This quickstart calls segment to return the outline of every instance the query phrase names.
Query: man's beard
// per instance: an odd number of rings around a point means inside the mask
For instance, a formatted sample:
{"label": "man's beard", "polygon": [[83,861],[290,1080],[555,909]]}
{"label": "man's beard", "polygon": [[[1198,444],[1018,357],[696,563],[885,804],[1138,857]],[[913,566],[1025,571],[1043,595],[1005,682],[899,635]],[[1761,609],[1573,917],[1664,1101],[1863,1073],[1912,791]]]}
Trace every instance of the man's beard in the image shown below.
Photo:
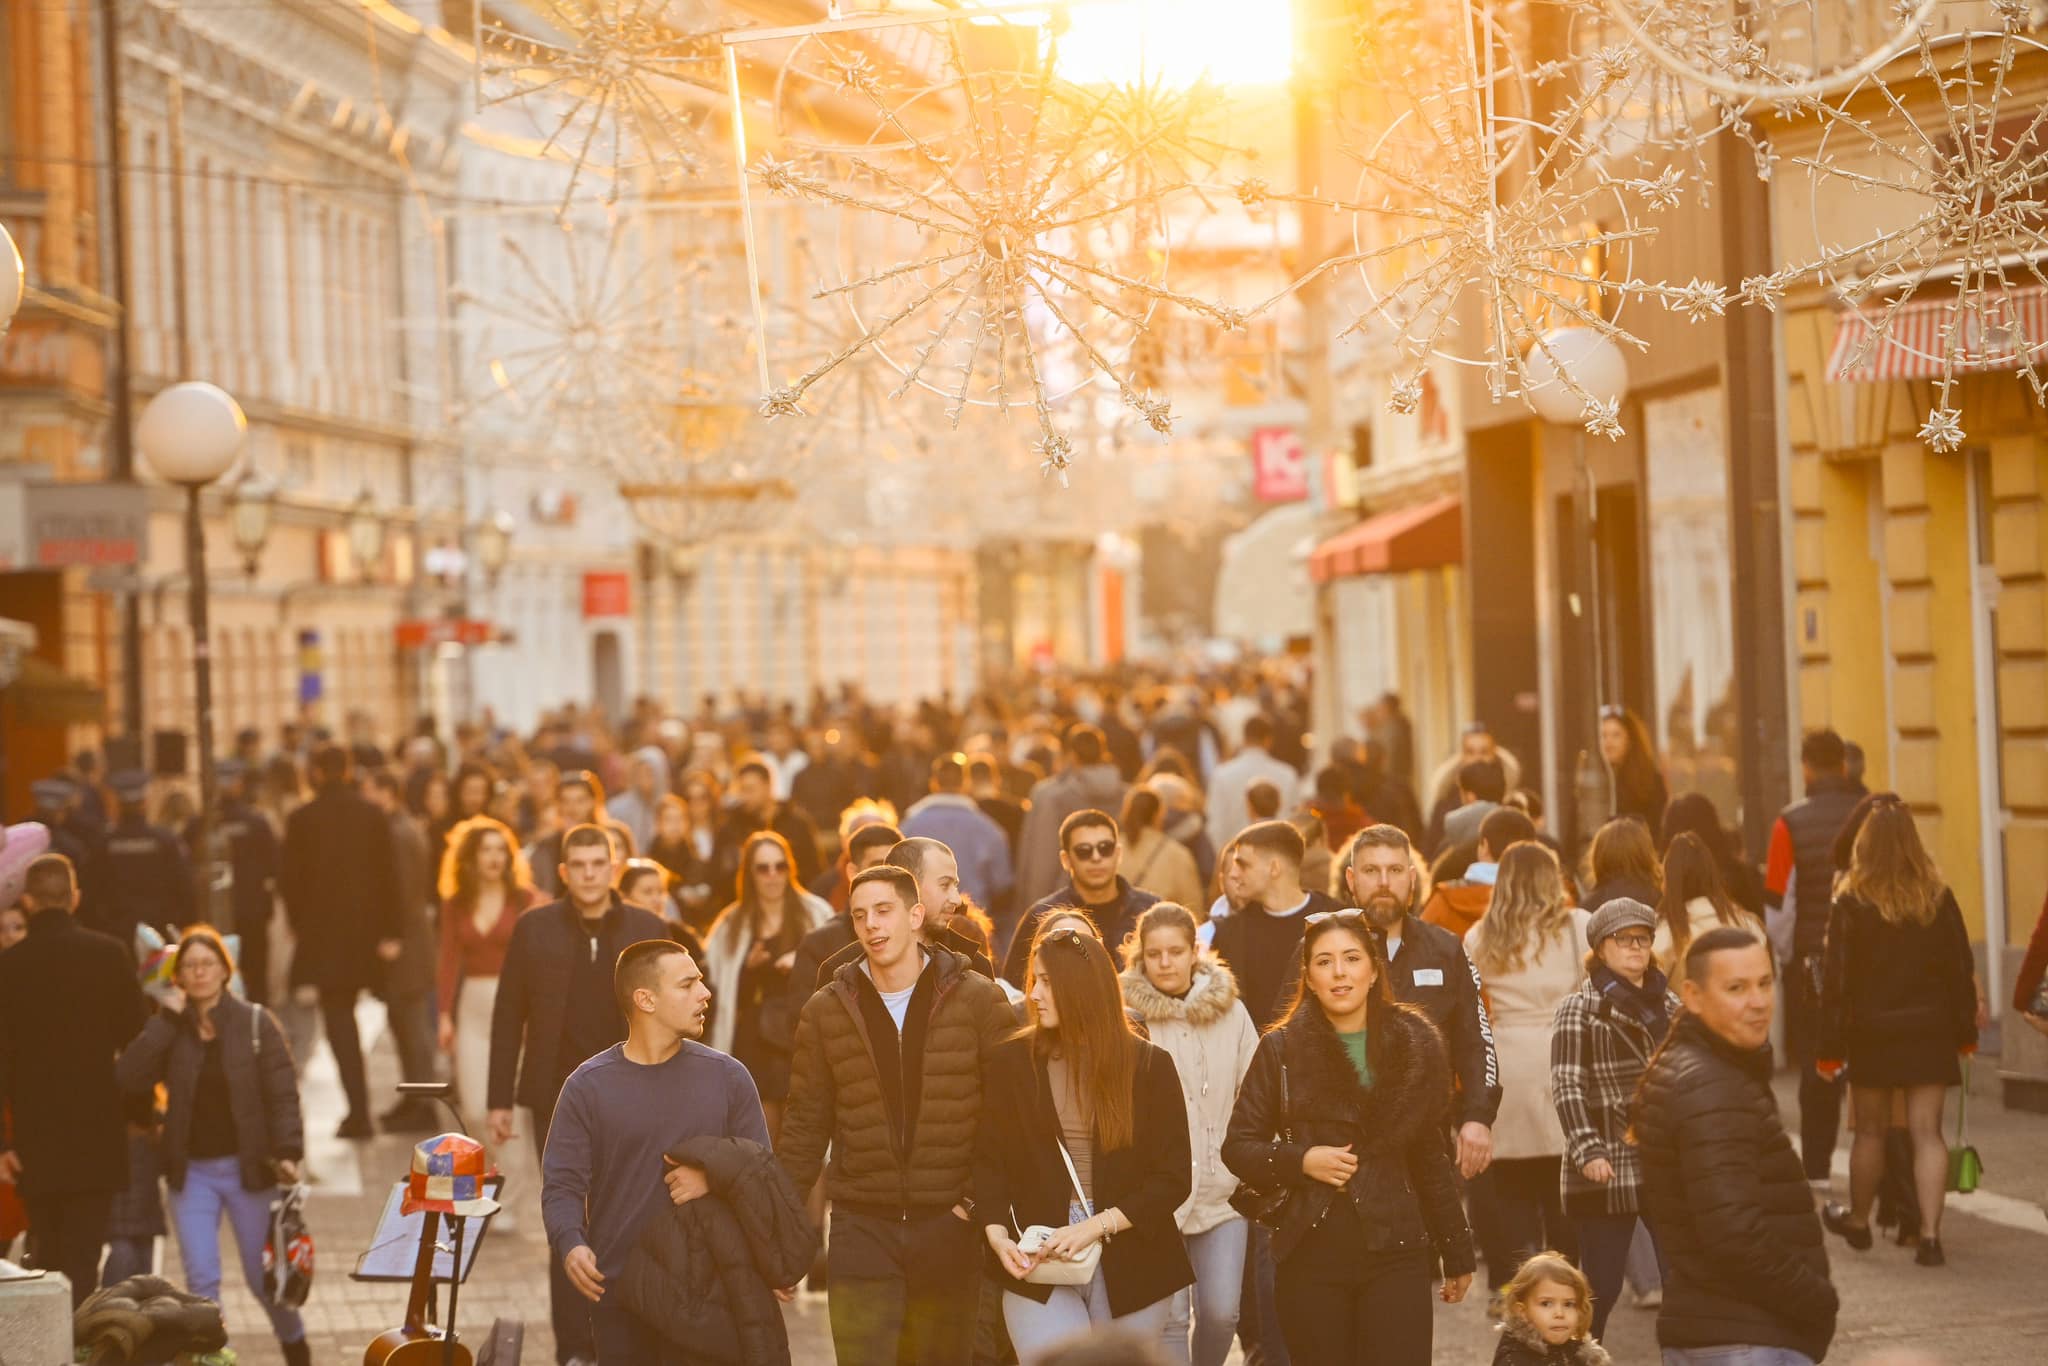
{"label": "man's beard", "polygon": [[1390,929],[1404,917],[1407,909],[1401,900],[1386,892],[1377,892],[1365,899],[1364,911],[1368,920],[1377,928],[1383,931]]}

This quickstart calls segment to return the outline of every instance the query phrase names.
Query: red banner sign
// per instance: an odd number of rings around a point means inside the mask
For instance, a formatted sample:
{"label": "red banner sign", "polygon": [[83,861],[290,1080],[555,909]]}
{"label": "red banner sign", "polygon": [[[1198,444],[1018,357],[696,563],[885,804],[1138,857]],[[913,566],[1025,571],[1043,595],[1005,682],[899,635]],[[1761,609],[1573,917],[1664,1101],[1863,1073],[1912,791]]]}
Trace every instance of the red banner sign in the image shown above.
{"label": "red banner sign", "polygon": [[1261,502],[1278,503],[1304,500],[1309,494],[1306,453],[1300,435],[1290,427],[1267,427],[1257,429],[1252,433],[1253,481],[1254,494]]}
{"label": "red banner sign", "polygon": [[631,611],[631,590],[629,573],[622,571],[589,571],[584,573],[582,581],[582,611],[585,619],[629,616]]}

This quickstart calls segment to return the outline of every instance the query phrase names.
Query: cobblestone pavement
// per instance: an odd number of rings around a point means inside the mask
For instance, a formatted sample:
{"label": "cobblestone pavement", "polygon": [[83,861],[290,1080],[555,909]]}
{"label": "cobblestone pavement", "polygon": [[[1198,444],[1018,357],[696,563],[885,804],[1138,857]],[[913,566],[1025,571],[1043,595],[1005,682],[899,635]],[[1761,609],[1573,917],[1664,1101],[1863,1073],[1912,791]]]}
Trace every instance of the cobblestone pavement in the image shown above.
{"label": "cobblestone pavement", "polygon": [[[1975,1196],[1951,1197],[1944,1237],[1950,1265],[1941,1271],[1917,1268],[1909,1254],[1882,1242],[1870,1253],[1854,1254],[1832,1239],[1829,1251],[1845,1311],[1829,1364],[1863,1362],[1887,1348],[1922,1348],[1946,1366],[2039,1366],[2048,1356],[2048,1299],[2042,1292],[2041,1268],[2048,1257],[2048,1221],[2040,1206],[2048,1191],[2048,1117],[2004,1111],[1982,1067],[1969,1135],[1986,1162],[1985,1188]],[[405,1173],[413,1136],[394,1135],[352,1145],[330,1139],[344,1107],[329,1055],[321,1045],[310,1052],[305,1087],[313,1192],[308,1213],[321,1257],[314,1294],[305,1311],[316,1363],[354,1366],[371,1338],[403,1317],[404,1286],[354,1283],[347,1278],[372,1231],[388,1184]],[[506,1192],[512,1227],[493,1226],[460,1301],[460,1326],[473,1346],[499,1315],[527,1320],[526,1366],[551,1366],[554,1350],[547,1324],[546,1256],[535,1191]],[[1483,1297],[1476,1291],[1462,1306],[1438,1306],[1434,1366],[1486,1366],[1494,1348]],[[232,1283],[225,1288],[226,1314],[242,1363],[270,1366],[282,1360],[248,1289]],[[833,1362],[824,1296],[806,1293],[786,1309],[796,1364]],[[1624,1303],[1611,1321],[1608,1346],[1619,1366],[1656,1363],[1655,1312]],[[390,1097],[397,1070],[379,1008],[366,1002],[360,1013],[371,1048],[372,1093]],[[178,1278],[174,1240],[165,1240],[166,1274]],[[1794,1111],[1788,1077],[1780,1077],[1780,1099],[1789,1117]],[[1836,1190],[1846,1189],[1845,1153],[1837,1153]]]}

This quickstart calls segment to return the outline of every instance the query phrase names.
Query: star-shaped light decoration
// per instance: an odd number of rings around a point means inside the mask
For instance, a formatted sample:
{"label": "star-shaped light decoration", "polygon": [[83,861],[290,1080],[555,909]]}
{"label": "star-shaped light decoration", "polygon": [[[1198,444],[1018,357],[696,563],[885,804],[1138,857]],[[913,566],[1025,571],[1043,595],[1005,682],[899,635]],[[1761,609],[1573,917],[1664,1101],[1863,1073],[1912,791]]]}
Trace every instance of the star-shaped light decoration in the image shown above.
{"label": "star-shaped light decoration", "polygon": [[722,89],[724,69],[717,12],[699,0],[529,0],[514,10],[476,2],[474,55],[479,106],[518,104],[530,112],[544,152],[571,164],[560,210],[565,215],[589,172],[606,176],[606,198],[616,201],[634,172],[645,168],[660,188],[672,188],[699,175],[705,162],[704,113]]}
{"label": "star-shaped light decoration", "polygon": [[[2048,403],[2048,334],[2033,303],[2048,285],[2048,105],[2015,89],[2014,65],[2048,59],[2048,46],[2024,33],[2026,6],[2009,4],[1999,10],[2001,30],[1921,38],[1910,96],[1874,76],[1838,101],[1816,107],[1824,130],[1813,154],[1793,159],[1812,179],[1814,256],[1743,286],[1744,296],[1772,306],[1790,284],[1813,275],[1825,281],[1865,322],[1864,335],[1839,360],[1849,370],[1885,355],[1922,370],[1935,384],[1935,404],[1919,435],[1934,450],[1955,450],[1963,437],[1954,388],[1967,374],[2017,372],[2038,403]],[[1902,325],[1933,306],[1945,314],[1931,331]],[[1863,229],[1845,239],[1829,234],[1825,224],[1854,224]]]}

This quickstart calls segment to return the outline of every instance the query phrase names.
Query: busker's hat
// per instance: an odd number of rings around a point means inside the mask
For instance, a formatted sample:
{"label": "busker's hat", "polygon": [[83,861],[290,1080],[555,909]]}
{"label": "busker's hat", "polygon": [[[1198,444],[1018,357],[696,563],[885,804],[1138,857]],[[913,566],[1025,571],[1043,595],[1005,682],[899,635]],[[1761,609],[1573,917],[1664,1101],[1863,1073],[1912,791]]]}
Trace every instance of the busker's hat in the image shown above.
{"label": "busker's hat", "polygon": [[464,1134],[444,1133],[415,1145],[406,1193],[401,1204],[402,1215],[425,1211],[465,1215],[493,1215],[501,1205],[487,1194],[486,1179],[498,1174],[480,1143]]}

